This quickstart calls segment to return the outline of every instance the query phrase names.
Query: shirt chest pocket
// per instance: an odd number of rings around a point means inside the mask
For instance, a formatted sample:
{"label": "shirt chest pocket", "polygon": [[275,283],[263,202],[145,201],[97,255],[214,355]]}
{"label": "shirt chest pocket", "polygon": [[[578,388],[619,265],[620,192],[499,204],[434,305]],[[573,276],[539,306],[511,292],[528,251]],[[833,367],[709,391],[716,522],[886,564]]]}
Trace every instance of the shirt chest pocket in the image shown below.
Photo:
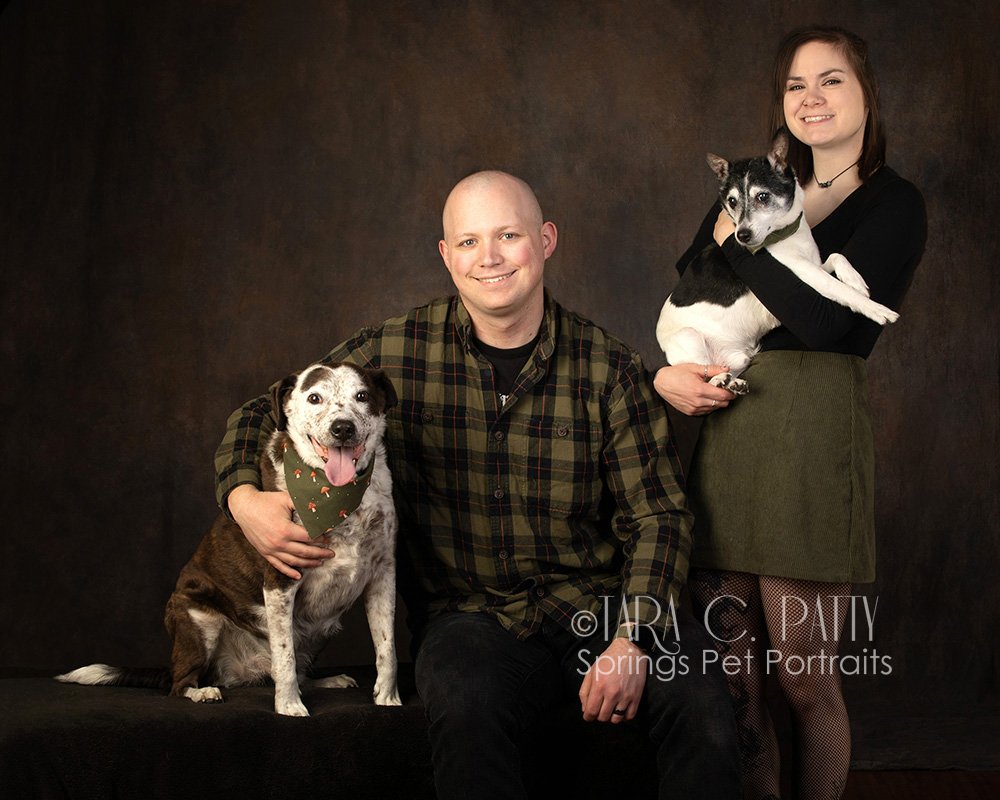
{"label": "shirt chest pocket", "polygon": [[387,421],[387,433],[393,452],[393,480],[405,481],[405,485],[440,492],[459,489],[464,483],[456,477],[468,468],[467,419],[463,410],[425,403],[417,404],[402,402],[397,415]]}
{"label": "shirt chest pocket", "polygon": [[600,463],[602,444],[600,428],[586,420],[555,417],[532,417],[512,424],[512,433],[516,433],[516,444],[512,441],[512,462],[522,482],[522,495],[529,511],[552,512],[567,516],[596,516],[601,497]]}

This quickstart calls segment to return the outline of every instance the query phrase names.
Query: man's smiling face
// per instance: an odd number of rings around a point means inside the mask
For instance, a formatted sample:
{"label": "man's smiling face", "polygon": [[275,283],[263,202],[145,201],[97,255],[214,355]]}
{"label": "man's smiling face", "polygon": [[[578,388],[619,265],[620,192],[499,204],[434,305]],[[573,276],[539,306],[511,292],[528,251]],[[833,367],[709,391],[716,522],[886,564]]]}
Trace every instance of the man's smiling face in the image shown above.
{"label": "man's smiling face", "polygon": [[543,222],[540,208],[530,189],[508,175],[496,174],[474,176],[460,183],[449,196],[443,215],[444,238],[439,245],[440,253],[458,291],[474,322],[508,319],[542,307],[544,262],[555,248],[555,229],[552,223]]}

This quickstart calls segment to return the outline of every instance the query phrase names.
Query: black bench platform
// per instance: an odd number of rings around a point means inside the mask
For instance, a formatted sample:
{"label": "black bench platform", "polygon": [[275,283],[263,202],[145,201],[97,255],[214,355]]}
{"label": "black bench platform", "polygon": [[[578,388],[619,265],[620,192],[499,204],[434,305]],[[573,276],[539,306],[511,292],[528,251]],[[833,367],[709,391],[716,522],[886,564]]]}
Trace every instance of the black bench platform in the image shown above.
{"label": "black bench platform", "polygon": [[[303,692],[310,718],[287,718],[274,714],[272,686],[225,690],[225,703],[204,706],[149,690],[69,685],[57,682],[48,675],[21,675],[0,679],[0,796],[12,800],[63,798],[131,800],[225,798],[402,798],[420,800],[435,798],[423,707],[415,692],[411,664],[401,664],[400,689],[405,705],[393,708],[377,707],[369,699],[375,671],[370,667],[340,669],[358,679],[361,689],[313,689]],[[525,747],[525,774],[538,797],[655,797],[656,774],[651,747],[640,729],[627,725],[613,726],[583,723],[577,704],[568,700],[539,728],[536,747]]]}

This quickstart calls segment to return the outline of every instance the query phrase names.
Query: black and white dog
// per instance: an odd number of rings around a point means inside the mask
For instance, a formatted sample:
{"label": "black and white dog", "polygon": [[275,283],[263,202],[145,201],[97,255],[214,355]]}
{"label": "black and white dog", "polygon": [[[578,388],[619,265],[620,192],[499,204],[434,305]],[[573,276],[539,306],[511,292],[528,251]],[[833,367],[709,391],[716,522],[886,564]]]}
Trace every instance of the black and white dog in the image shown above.
{"label": "black and white dog", "polygon": [[[220,515],[181,573],[166,608],[165,624],[173,640],[170,693],[200,702],[219,702],[222,698],[220,687],[260,683],[271,676],[275,686],[275,712],[285,715],[308,716],[299,688],[312,662],[330,637],[340,629],[340,618],[362,593],[376,654],[377,677],[373,698],[378,705],[399,705],[394,631],[396,518],[384,445],[385,411],[396,403],[395,389],[383,373],[363,370],[350,364],[315,365],[285,380],[275,392],[274,406],[279,416],[278,429],[270,438],[260,464],[264,490],[288,490],[296,505],[295,521],[305,524],[311,535],[337,554],[318,567],[302,570],[302,579],[293,581],[269,565],[248,542],[237,524]],[[61,681],[87,684],[167,686],[166,670],[153,679],[149,673],[94,664],[57,677]],[[327,689],[358,685],[349,676],[341,675],[312,683]]]}
{"label": "black and white dog", "polygon": [[[803,214],[803,192],[786,160],[788,148],[787,133],[778,133],[767,156],[732,162],[710,153],[707,160],[719,179],[721,204],[736,224],[736,240],[753,251],[763,247],[777,260],[818,293],[883,325],[898,320],[898,313],[870,299],[865,281],[842,254],[831,254],[824,263]],[[669,363],[726,364],[730,371],[713,377],[710,382],[740,395],[749,391],[745,380],[738,378],[758,351],[761,337],[781,324],[732,270],[720,249],[714,243],[703,250],[686,268],[679,282],[662,307],[655,332]]]}

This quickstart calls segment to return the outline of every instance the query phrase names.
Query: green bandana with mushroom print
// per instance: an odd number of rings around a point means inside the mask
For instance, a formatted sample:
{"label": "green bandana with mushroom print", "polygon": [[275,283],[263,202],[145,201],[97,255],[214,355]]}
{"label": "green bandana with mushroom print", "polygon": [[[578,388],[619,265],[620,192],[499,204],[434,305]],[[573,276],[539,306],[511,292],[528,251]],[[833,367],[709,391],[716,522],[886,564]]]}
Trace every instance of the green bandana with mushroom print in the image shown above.
{"label": "green bandana with mushroom print", "polygon": [[352,480],[343,486],[332,485],[322,469],[313,468],[302,461],[295,449],[286,443],[283,457],[286,485],[300,519],[312,539],[316,539],[340,525],[358,508],[371,481],[375,459],[374,455],[365,470],[358,472]]}

